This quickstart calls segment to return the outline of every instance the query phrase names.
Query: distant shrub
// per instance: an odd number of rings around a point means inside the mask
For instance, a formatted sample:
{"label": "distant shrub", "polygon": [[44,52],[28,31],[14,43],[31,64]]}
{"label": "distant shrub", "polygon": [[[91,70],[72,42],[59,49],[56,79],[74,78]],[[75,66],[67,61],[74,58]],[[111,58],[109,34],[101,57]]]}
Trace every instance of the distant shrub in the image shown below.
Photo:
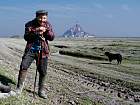
{"label": "distant shrub", "polygon": [[61,48],[69,48],[69,46],[61,45],[54,45],[54,47]]}
{"label": "distant shrub", "polygon": [[66,55],[78,57],[91,59],[100,60],[107,60],[107,58],[96,55],[92,55],[84,53],[73,51],[59,50],[59,53],[63,55]]}

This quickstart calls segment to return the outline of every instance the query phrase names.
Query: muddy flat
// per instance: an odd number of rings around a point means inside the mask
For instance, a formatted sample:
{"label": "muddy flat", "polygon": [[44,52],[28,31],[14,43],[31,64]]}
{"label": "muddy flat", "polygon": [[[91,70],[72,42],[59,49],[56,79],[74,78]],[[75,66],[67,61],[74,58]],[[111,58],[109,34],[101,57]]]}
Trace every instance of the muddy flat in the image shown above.
{"label": "muddy flat", "polygon": [[[139,105],[140,103],[140,38],[89,38],[81,39],[79,38],[75,39],[57,38],[53,41],[49,42],[51,51],[48,63],[48,71],[46,83],[46,91],[48,95],[48,99],[44,100],[37,98],[34,102],[30,100],[34,99],[33,98],[32,93],[36,67],[34,61],[28,71],[24,92],[22,98],[20,98],[24,100],[24,104],[32,103],[33,104],[37,104],[41,103],[43,105]],[[21,59],[23,54],[26,43],[23,39],[5,38],[0,38],[0,65],[3,70],[0,74],[5,76],[10,77],[17,83],[18,69],[19,71]],[[118,53],[122,54],[123,58],[122,64],[118,65],[116,61],[114,60],[110,63],[107,58],[104,54],[105,50],[114,53]],[[62,51],[69,52],[76,55],[73,56],[68,53],[63,54],[59,54],[60,50]],[[14,102],[21,102],[18,98],[13,98]],[[89,55],[88,58],[79,55]],[[13,91],[16,85],[13,85]],[[97,59],[101,57],[103,59]]]}

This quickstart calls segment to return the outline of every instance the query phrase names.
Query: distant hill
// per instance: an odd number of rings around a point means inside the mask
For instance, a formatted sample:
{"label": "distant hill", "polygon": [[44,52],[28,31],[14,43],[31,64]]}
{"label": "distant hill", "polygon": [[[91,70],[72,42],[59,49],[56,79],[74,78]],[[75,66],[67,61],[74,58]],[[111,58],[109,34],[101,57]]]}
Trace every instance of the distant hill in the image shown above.
{"label": "distant hill", "polygon": [[10,38],[21,38],[23,36],[17,35],[12,35],[14,36],[10,36]]}
{"label": "distant hill", "polygon": [[20,35],[0,35],[0,38],[22,38],[24,36]]}
{"label": "distant hill", "polygon": [[66,30],[62,36],[65,37],[94,37],[94,35],[89,34],[89,33],[84,31],[82,27],[78,24],[75,25],[67,30]]}

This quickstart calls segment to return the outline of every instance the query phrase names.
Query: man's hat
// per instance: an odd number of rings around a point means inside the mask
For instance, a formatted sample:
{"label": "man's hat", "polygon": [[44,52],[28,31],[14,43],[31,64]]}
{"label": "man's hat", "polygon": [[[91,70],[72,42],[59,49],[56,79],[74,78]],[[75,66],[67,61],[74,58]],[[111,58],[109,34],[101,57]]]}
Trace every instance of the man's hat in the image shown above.
{"label": "man's hat", "polygon": [[48,15],[48,12],[45,10],[39,10],[37,11],[36,12],[36,17],[40,15]]}

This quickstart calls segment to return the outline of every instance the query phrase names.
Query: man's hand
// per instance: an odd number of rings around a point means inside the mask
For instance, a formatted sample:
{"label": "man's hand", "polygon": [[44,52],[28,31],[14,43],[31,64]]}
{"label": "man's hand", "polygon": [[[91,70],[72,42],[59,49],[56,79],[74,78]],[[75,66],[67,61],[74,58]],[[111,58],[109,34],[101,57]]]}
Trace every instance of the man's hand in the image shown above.
{"label": "man's hand", "polygon": [[41,27],[43,26],[36,28],[36,33],[42,35],[43,35],[43,33],[47,30],[46,27]]}

